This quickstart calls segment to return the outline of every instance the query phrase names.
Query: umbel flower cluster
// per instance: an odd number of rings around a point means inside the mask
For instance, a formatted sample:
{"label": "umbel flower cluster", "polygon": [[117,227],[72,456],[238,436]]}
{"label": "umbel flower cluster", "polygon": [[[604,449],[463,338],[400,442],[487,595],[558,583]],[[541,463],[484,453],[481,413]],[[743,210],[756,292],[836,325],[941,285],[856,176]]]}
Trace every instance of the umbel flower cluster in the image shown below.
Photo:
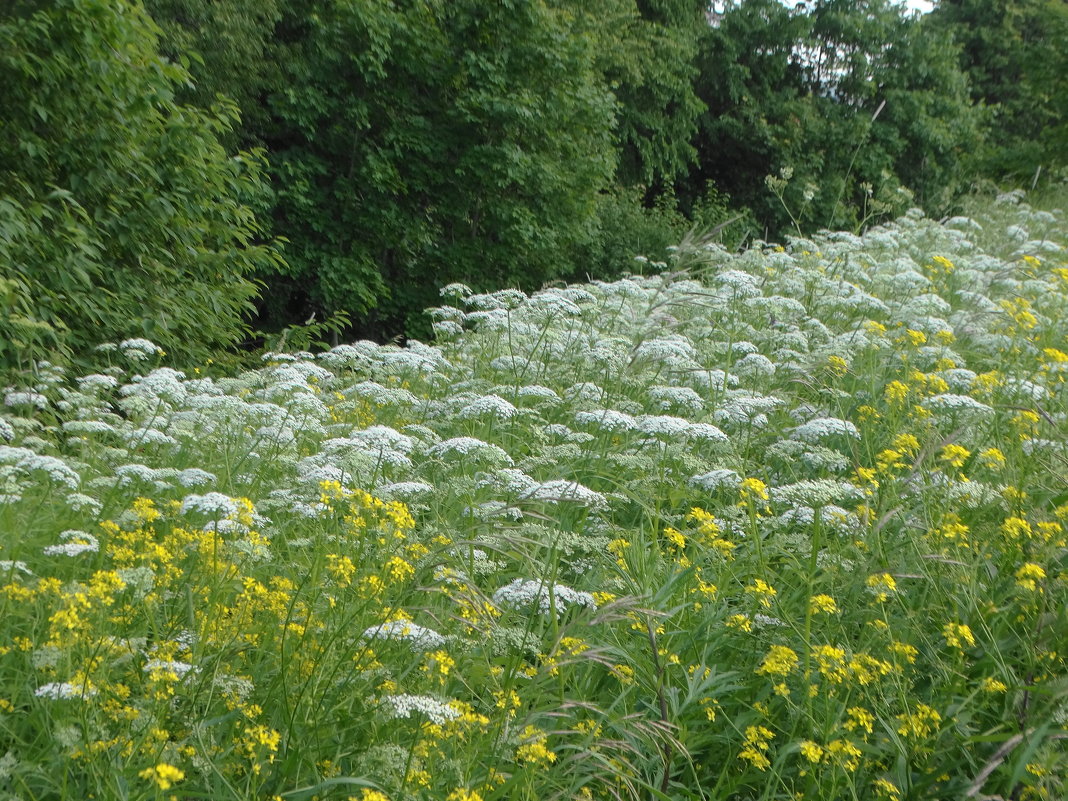
{"label": "umbel flower cluster", "polygon": [[838,799],[1059,798],[1065,782],[1068,492],[1068,256],[1063,215],[1037,212],[1010,194],[981,219],[928,220],[917,212],[860,236],[832,233],[731,254],[715,247],[681,249],[672,265],[641,264],[650,274],[539,291],[478,294],[454,283],[433,311],[437,345],[352,343],[321,353],[267,353],[260,368],[229,376],[168,368],[152,343],[135,339],[102,349],[111,367],[80,377],[42,362],[31,380],[3,392],[0,439],[0,798],[429,799],[807,798]]}

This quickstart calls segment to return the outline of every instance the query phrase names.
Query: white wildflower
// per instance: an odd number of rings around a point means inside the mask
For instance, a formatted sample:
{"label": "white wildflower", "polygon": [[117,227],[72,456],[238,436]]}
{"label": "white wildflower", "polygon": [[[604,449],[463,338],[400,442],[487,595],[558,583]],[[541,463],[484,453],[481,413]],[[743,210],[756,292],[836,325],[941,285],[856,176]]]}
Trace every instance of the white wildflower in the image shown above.
{"label": "white wildflower", "polygon": [[533,500],[538,500],[552,502],[570,502],[596,509],[605,508],[608,504],[607,499],[604,495],[588,488],[577,482],[564,479],[559,479],[540,483],[528,491],[523,497]]}
{"label": "white wildflower", "polygon": [[192,512],[213,517],[232,517],[237,515],[239,508],[237,503],[233,498],[218,492],[212,492],[202,495],[194,494],[188,495],[181,501],[180,513],[185,514]]}
{"label": "white wildflower", "polygon": [[515,464],[510,456],[498,446],[472,437],[462,436],[446,440],[431,447],[427,452],[431,457],[444,458],[455,456],[474,456],[494,463]]}
{"label": "white wildflower", "polygon": [[401,641],[407,643],[413,651],[429,651],[440,647],[446,643],[446,638],[435,631],[406,620],[400,620],[383,623],[366,629],[361,636],[368,640],[380,639]]}
{"label": "white wildflower", "polygon": [[48,398],[40,393],[28,390],[17,391],[13,390],[6,393],[4,399],[4,404],[9,407],[22,406],[32,406],[38,409],[44,409],[48,407],[49,403]]}
{"label": "white wildflower", "polygon": [[559,612],[563,612],[572,605],[581,606],[591,609],[596,609],[596,602],[591,594],[583,591],[577,591],[564,585],[554,584],[550,587],[545,581],[518,578],[498,589],[493,596],[493,601],[496,605],[514,609],[523,609],[534,605],[540,613],[546,614],[554,608]]}
{"label": "white wildflower", "polygon": [[399,694],[384,696],[381,700],[382,705],[390,710],[392,717],[396,719],[406,719],[417,713],[423,715],[432,723],[441,725],[461,717],[461,712],[457,708],[430,696],[424,695]]}
{"label": "white wildflower", "polygon": [[609,432],[622,432],[636,430],[637,422],[633,416],[611,409],[597,409],[590,411],[581,411],[575,414],[575,421],[581,425],[593,426]]}
{"label": "white wildflower", "polygon": [[158,672],[175,674],[179,680],[183,679],[187,674],[191,673],[195,674],[199,669],[190,663],[174,660],[148,659],[143,666],[143,672],[148,673]]}
{"label": "white wildflower", "polygon": [[35,691],[34,696],[52,700],[56,700],[91,697],[96,695],[96,690],[84,684],[80,686],[65,682],[52,682],[40,686]]}
{"label": "white wildflower", "polygon": [[682,386],[653,386],[649,391],[650,400],[663,411],[675,409],[692,414],[698,414],[704,409],[704,400],[693,388]]}
{"label": "white wildflower", "polygon": [[163,350],[147,339],[141,338],[130,338],[119,343],[118,347],[125,356],[135,361],[142,361],[163,354]]}
{"label": "white wildflower", "polygon": [[45,555],[62,555],[72,557],[85,553],[91,553],[99,551],[99,540],[91,534],[78,530],[67,530],[58,535],[62,543],[46,546],[41,553]]}
{"label": "white wildflower", "polygon": [[920,401],[922,405],[934,412],[968,414],[979,416],[990,416],[994,414],[993,408],[976,400],[970,396],[948,393],[943,393]]}
{"label": "white wildflower", "polygon": [[519,413],[515,406],[508,401],[496,395],[491,394],[480,397],[464,406],[459,412],[457,416],[461,419],[477,418],[486,416],[493,417],[499,420],[507,420]]}
{"label": "white wildflower", "polygon": [[216,482],[217,478],[214,474],[199,468],[187,468],[180,471],[177,477],[178,483],[185,487],[194,487],[212,484]]}
{"label": "white wildflower", "polygon": [[114,377],[109,375],[97,374],[92,374],[75,379],[80,390],[84,392],[94,392],[116,388],[120,382]]}
{"label": "white wildflower", "polygon": [[852,422],[832,417],[821,417],[809,421],[793,429],[790,434],[790,438],[811,443],[817,443],[826,438],[836,436],[845,436],[860,439],[860,432]]}
{"label": "white wildflower", "polygon": [[714,492],[721,489],[736,490],[741,484],[741,476],[734,470],[719,468],[690,478],[689,483],[710,492]]}
{"label": "white wildflower", "polygon": [[437,488],[430,484],[420,481],[405,481],[381,485],[376,490],[376,494],[387,500],[399,500],[407,502],[411,502],[421,498],[431,496],[437,492]]}

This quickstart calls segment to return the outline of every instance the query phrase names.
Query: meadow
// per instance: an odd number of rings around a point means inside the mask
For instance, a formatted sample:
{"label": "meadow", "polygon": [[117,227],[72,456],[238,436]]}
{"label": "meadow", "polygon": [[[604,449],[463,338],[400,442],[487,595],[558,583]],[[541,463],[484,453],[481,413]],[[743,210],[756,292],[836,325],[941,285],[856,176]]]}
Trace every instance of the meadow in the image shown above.
{"label": "meadow", "polygon": [[1068,696],[1068,450],[1068,220],[1009,193],[981,214],[935,222],[916,212],[862,234],[831,233],[730,253],[714,245],[684,243],[666,265],[639,261],[624,279],[484,295],[450,284],[434,312],[435,345],[350,343],[319,353],[266,353],[260,367],[227,376],[211,365],[180,373],[151,341],[128,340],[98,349],[106,368],[86,375],[41,362],[26,384],[3,391],[0,447],[0,799],[455,800],[596,799],[1053,799],[1063,797]]}

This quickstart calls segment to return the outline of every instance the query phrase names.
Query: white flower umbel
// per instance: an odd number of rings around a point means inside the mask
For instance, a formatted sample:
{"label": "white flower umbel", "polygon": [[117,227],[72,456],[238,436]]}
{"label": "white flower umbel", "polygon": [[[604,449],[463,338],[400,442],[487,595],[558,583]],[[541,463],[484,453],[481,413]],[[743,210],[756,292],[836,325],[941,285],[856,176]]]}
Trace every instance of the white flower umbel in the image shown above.
{"label": "white flower umbel", "polygon": [[32,391],[27,390],[23,391],[10,391],[5,394],[4,403],[8,407],[27,406],[32,406],[39,410],[48,408],[49,403],[48,399],[45,395]]}
{"label": "white flower umbel", "polygon": [[651,401],[659,410],[676,410],[694,415],[699,414],[704,410],[704,400],[693,388],[681,386],[654,386],[649,389],[648,395]]}
{"label": "white flower umbel", "polygon": [[362,637],[367,640],[380,639],[401,641],[406,642],[415,651],[427,651],[438,648],[445,644],[446,639],[436,631],[418,625],[410,621],[401,620],[393,621],[370,627],[363,632]]}
{"label": "white flower umbel", "polygon": [[237,502],[232,498],[224,494],[216,492],[211,492],[203,495],[192,494],[185,497],[181,502],[180,513],[185,514],[193,512],[213,517],[231,517],[236,515],[238,511]]}
{"label": "white flower umbel", "polygon": [[720,468],[690,478],[689,483],[710,492],[714,492],[722,489],[735,490],[741,485],[742,478],[735,470]]}
{"label": "white flower umbel", "polygon": [[113,389],[117,387],[119,383],[115,377],[101,374],[91,374],[76,379],[79,389],[84,392],[93,393],[104,390]]}
{"label": "white flower umbel", "polygon": [[59,535],[61,543],[47,546],[41,551],[45,556],[58,555],[73,557],[78,556],[84,553],[93,553],[99,551],[99,540],[91,534],[78,530],[66,530]]}
{"label": "white flower umbel", "polygon": [[403,481],[381,485],[376,488],[376,494],[386,500],[399,500],[410,503],[419,499],[432,497],[438,490],[433,485],[420,481]]}
{"label": "white flower umbel", "polygon": [[163,350],[147,339],[141,338],[132,338],[121,341],[118,346],[119,350],[128,358],[134,361],[143,361],[163,354]]}
{"label": "white flower umbel", "polygon": [[607,507],[608,503],[607,498],[602,494],[588,488],[578,482],[562,479],[542,482],[525,493],[524,498],[549,502],[553,503],[566,502],[576,503],[589,508],[600,509]]}
{"label": "white flower umbel", "polygon": [[545,615],[555,608],[559,614],[564,612],[572,605],[595,609],[597,605],[592,595],[588,592],[578,591],[564,585],[557,584],[549,585],[545,581],[519,578],[498,589],[493,596],[493,601],[497,606],[520,610],[533,607]]}
{"label": "white flower umbel", "polygon": [[428,449],[428,455],[444,459],[473,456],[497,464],[506,464],[510,466],[514,464],[510,456],[498,446],[472,437],[462,436],[449,439],[435,445]]}
{"label": "white flower umbel", "polygon": [[83,685],[79,686],[66,682],[52,682],[39,686],[34,693],[35,697],[57,700],[92,697],[97,694],[96,689]]}
{"label": "white flower umbel", "polygon": [[177,477],[178,483],[185,487],[195,487],[208,485],[216,483],[217,478],[214,474],[199,468],[187,468],[180,471]]}
{"label": "white flower umbel", "polygon": [[836,501],[858,501],[864,498],[864,492],[849,482],[830,479],[807,479],[787,485],[771,488],[770,493],[772,501],[779,503],[819,507],[834,503]]}
{"label": "white flower umbel", "polygon": [[38,454],[27,448],[21,448],[6,446],[0,446],[0,465],[13,465],[16,470],[27,474],[42,473],[51,481],[65,486],[71,490],[76,490],[79,486],[81,480],[79,474],[66,463],[59,458]]}
{"label": "white flower umbel", "polygon": [[616,433],[635,430],[638,422],[631,415],[611,409],[598,409],[590,411],[581,411],[575,414],[575,421],[581,425],[592,426],[605,431]]}
{"label": "white flower umbel", "polygon": [[189,673],[196,673],[198,669],[195,666],[185,662],[173,660],[150,659],[145,662],[142,670],[146,673],[158,672],[173,673],[181,680]]}
{"label": "white flower umbel", "polygon": [[974,399],[969,396],[949,393],[943,393],[920,401],[922,405],[936,414],[951,414],[966,415],[976,417],[988,417],[994,414],[993,408]]}
{"label": "white flower umbel", "polygon": [[501,420],[507,420],[517,415],[518,411],[513,404],[497,395],[490,394],[477,398],[460,409],[457,415],[460,419],[467,419],[487,417],[491,417]]}
{"label": "white flower umbel", "polygon": [[461,712],[448,703],[427,695],[398,694],[385,696],[381,700],[382,707],[386,708],[394,719],[409,719],[414,714],[422,714],[434,724],[441,725],[461,717]]}
{"label": "white flower umbel", "polygon": [[790,438],[811,443],[817,443],[827,438],[837,436],[845,436],[860,440],[860,434],[855,424],[849,421],[831,417],[821,417],[809,421],[793,429],[790,434]]}

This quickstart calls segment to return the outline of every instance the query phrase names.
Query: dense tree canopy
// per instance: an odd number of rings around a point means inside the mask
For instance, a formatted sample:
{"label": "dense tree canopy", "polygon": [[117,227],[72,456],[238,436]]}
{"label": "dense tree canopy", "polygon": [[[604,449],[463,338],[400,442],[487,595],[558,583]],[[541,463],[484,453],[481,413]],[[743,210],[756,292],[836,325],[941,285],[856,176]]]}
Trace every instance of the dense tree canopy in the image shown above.
{"label": "dense tree canopy", "polygon": [[79,350],[110,337],[148,336],[183,359],[235,341],[241,335],[256,292],[251,276],[277,261],[270,249],[254,244],[258,225],[247,203],[262,191],[260,158],[246,152],[228,157],[218,141],[236,119],[232,104],[216,104],[210,110],[177,104],[174,93],[189,81],[186,71],[158,55],[155,25],[138,5],[118,0],[37,0],[4,6],[0,12],[0,187],[0,361],[11,364],[45,351]]}
{"label": "dense tree canopy", "polygon": [[873,211],[909,202],[905,189],[934,211],[942,209],[962,184],[961,157],[979,142],[979,116],[967,97],[967,86],[955,64],[949,38],[921,20],[909,17],[887,0],[850,1],[816,0],[807,11],[790,10],[776,0],[750,0],[729,4],[718,23],[705,31],[700,50],[700,96],[708,106],[697,141],[700,156],[693,174],[726,190],[736,200],[752,207],[774,234],[788,228],[819,226],[855,228]]}
{"label": "dense tree canopy", "polygon": [[941,0],[931,17],[932,22],[962,44],[960,63],[967,76],[973,97],[991,108],[993,114],[978,168],[993,177],[1010,176],[1018,180],[1030,179],[1040,168],[1047,170],[1068,165],[1068,4],[1060,0]]}

